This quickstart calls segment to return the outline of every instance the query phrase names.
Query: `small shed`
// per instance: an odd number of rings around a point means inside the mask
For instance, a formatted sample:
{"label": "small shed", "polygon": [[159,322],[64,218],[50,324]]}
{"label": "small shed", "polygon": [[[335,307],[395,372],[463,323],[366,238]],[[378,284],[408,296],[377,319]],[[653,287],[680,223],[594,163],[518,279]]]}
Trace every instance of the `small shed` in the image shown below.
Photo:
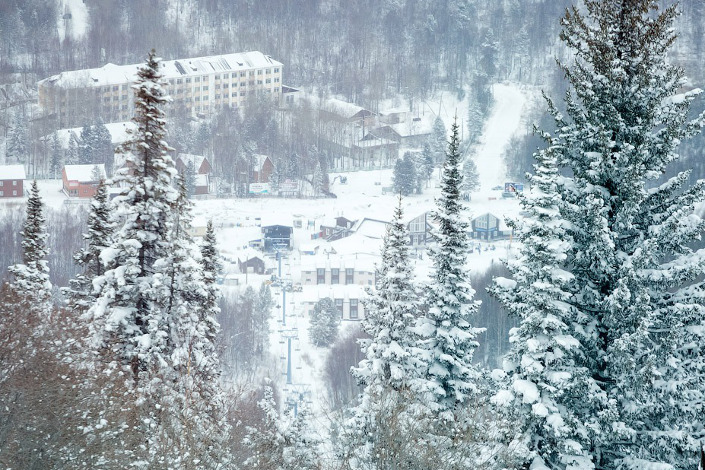
{"label": "small shed", "polygon": [[100,181],[106,179],[105,164],[88,164],[86,165],[65,165],[62,171],[63,190],[68,197],[90,198],[94,196],[97,188]]}
{"label": "small shed", "polygon": [[263,155],[254,155],[253,170],[253,181],[259,183],[267,183],[270,181],[270,177],[274,169],[273,163],[269,156]]}
{"label": "small shed", "polygon": [[264,274],[265,270],[265,265],[264,260],[257,256],[250,257],[245,257],[244,261],[238,258],[238,266],[241,273],[245,273]]}
{"label": "small shed", "polygon": [[199,155],[181,153],[177,155],[175,162],[175,166],[179,173],[185,173],[189,167],[192,167],[197,175],[207,175],[211,173],[212,169],[211,164],[205,156]]}
{"label": "small shed", "polygon": [[0,198],[4,198],[23,197],[23,185],[26,178],[25,169],[23,165],[4,165],[0,167]]}

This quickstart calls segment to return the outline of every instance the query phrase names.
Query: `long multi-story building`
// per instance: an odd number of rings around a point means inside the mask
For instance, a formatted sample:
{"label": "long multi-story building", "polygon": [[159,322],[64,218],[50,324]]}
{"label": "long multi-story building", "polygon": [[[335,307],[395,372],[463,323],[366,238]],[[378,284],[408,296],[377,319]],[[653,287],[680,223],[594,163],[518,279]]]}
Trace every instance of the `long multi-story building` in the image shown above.
{"label": "long multi-story building", "polygon": [[[168,83],[166,90],[173,100],[172,106],[182,106],[192,114],[209,114],[221,106],[241,107],[250,96],[260,93],[270,94],[277,101],[281,99],[283,64],[258,51],[248,52],[161,62],[163,76]],[[144,64],[136,64],[120,66],[109,63],[100,68],[63,72],[38,82],[39,104],[45,115],[56,120],[59,128],[82,125],[100,117],[106,122],[117,122],[131,119],[134,108],[134,96],[132,86],[136,81],[138,68]]]}

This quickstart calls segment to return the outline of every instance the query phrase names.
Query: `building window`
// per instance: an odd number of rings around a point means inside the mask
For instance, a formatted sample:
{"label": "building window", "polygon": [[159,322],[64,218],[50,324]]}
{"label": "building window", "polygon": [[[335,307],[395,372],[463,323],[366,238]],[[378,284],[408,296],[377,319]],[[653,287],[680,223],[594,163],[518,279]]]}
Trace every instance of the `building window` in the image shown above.
{"label": "building window", "polygon": [[335,302],[335,306],[338,311],[340,314],[340,315],[342,319],[344,309],[343,306],[343,299],[341,298],[336,298],[334,302]]}
{"label": "building window", "polygon": [[244,77],[246,76],[246,72],[242,71],[241,73],[240,71],[240,77]]}
{"label": "building window", "polygon": [[251,80],[248,82],[250,86],[253,86],[255,83],[255,81],[253,80]]}
{"label": "building window", "polygon": [[340,273],[338,268],[332,268],[331,271],[331,284],[339,284],[340,280]]}
{"label": "building window", "polygon": [[220,75],[218,74],[217,74],[213,77],[217,80],[221,79],[220,78]]}
{"label": "building window", "polygon": [[13,190],[13,196],[17,196],[17,191],[15,190]]}
{"label": "building window", "polygon": [[240,96],[245,96],[245,92],[243,91],[241,91],[240,94]]}
{"label": "building window", "polygon": [[252,77],[256,74],[255,73],[254,71],[250,71],[249,74],[250,77]]}
{"label": "building window", "polygon": [[3,181],[0,181],[0,187],[2,187],[4,183]]}
{"label": "building window", "polygon": [[225,89],[229,88],[229,84],[228,83],[224,83],[223,86],[224,90]]}
{"label": "building window", "polygon": [[221,98],[221,95],[220,94],[216,94],[215,97],[216,100]]}
{"label": "building window", "polygon": [[176,80],[177,85],[178,84],[182,84],[183,80],[179,78],[179,79]]}
{"label": "building window", "polygon": [[358,319],[358,299],[350,299],[350,303],[349,318],[352,319]]}
{"label": "building window", "polygon": [[202,88],[203,91],[207,91],[208,90],[208,86],[206,85],[205,84]]}
{"label": "building window", "polygon": [[237,95],[237,92],[233,91],[235,92],[232,92],[231,96],[234,97],[238,96]]}
{"label": "building window", "polygon": [[257,70],[257,75],[262,75],[263,73],[263,71],[261,70]]}
{"label": "building window", "polygon": [[246,86],[246,82],[241,82],[240,85],[242,87]]}
{"label": "building window", "polygon": [[257,85],[262,85],[263,83],[263,81],[261,80],[257,80]]}
{"label": "building window", "polygon": [[0,191],[0,197],[4,196],[4,191]]}
{"label": "building window", "polygon": [[194,80],[194,82],[200,82],[201,78],[202,77],[195,77]]}
{"label": "building window", "polygon": [[116,96],[114,96],[113,99],[113,101],[119,101],[120,99],[120,97]]}
{"label": "building window", "polygon": [[127,90],[128,85],[127,84],[123,84],[121,88],[123,89],[121,90]]}
{"label": "building window", "polygon": [[196,101],[200,101],[200,96],[197,96],[193,99]]}
{"label": "building window", "polygon": [[346,268],[345,273],[345,284],[353,284],[354,282],[354,269],[352,268]]}
{"label": "building window", "polygon": [[220,84],[216,84],[215,87],[216,90],[220,89]]}
{"label": "building window", "polygon": [[271,69],[267,68],[269,69],[266,69],[265,73],[268,74],[272,73],[271,72]]}
{"label": "building window", "polygon": [[325,284],[325,268],[317,268],[317,284]]}
{"label": "building window", "polygon": [[209,100],[209,96],[208,95],[204,95],[206,96],[203,96],[203,101],[205,101]]}
{"label": "building window", "polygon": [[269,78],[268,77],[265,81],[265,83],[269,84],[270,82],[271,84],[271,79]]}
{"label": "building window", "polygon": [[127,110],[128,108],[128,106],[126,105],[122,105],[121,109],[123,110]]}
{"label": "building window", "polygon": [[186,78],[185,81],[185,83],[191,83],[191,78]]}

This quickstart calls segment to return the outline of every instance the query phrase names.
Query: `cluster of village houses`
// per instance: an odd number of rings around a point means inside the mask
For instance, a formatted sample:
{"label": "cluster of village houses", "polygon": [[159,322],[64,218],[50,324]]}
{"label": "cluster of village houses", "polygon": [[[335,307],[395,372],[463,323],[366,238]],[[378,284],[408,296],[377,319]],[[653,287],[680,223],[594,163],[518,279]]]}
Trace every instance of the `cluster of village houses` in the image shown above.
{"label": "cluster of village houses", "polygon": [[[281,84],[283,65],[258,51],[164,62],[163,66],[169,92],[175,102],[185,105],[197,120],[213,113],[220,106],[239,107],[248,95],[268,93],[283,110],[301,100],[307,100],[316,113],[315,121],[323,149],[336,156],[333,171],[391,167],[399,156],[400,148],[420,148],[430,135],[435,115],[429,110],[415,111],[389,109],[382,113],[336,99],[305,95],[301,91]],[[380,244],[388,222],[369,218],[353,220],[341,216],[315,227],[295,219],[289,224],[274,223],[261,225],[261,237],[250,241],[250,249],[238,255],[235,265],[241,274],[274,275],[277,262],[272,257],[273,253],[299,257],[299,270],[284,287],[299,292],[299,305],[309,311],[321,297],[332,297],[345,320],[358,320],[364,317],[363,297],[365,288],[374,284]],[[93,109],[105,122],[115,148],[125,142],[134,123],[126,122],[132,110],[132,88],[139,64],[123,66],[109,64],[98,69],[65,72],[38,83],[40,108],[60,125],[76,125],[86,109]],[[67,201],[87,199],[93,196],[100,181],[109,177],[103,164],[66,165],[61,169],[62,189]],[[194,195],[201,196],[214,192],[213,163],[204,155],[177,154],[175,158],[176,169],[182,173],[191,168],[195,174]],[[0,165],[0,198],[24,198],[27,175],[24,165]],[[411,216],[406,222],[413,255],[418,259],[424,256],[432,222],[429,212]],[[508,237],[510,233],[501,219],[491,214],[483,214],[472,220],[471,237],[477,240],[494,240]],[[268,184],[275,165],[269,155],[254,155],[249,192],[257,195],[270,194]],[[81,127],[57,130],[60,144],[65,152],[71,139],[80,142]],[[279,184],[280,195],[300,195],[300,183],[286,181]],[[243,282],[235,273],[229,273],[221,280],[226,286]],[[306,232],[306,242],[294,242],[294,230]],[[115,169],[125,165],[116,155]],[[203,227],[194,227],[194,235],[198,236]]]}

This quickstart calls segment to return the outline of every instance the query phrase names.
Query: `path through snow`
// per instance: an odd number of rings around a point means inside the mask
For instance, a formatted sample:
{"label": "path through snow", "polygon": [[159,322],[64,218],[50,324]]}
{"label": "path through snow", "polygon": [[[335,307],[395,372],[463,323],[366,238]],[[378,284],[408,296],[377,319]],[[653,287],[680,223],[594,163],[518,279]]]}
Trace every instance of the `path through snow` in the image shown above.
{"label": "path through snow", "polygon": [[525,95],[516,84],[495,84],[493,88],[494,104],[491,114],[485,125],[480,142],[474,153],[481,184],[481,192],[485,193],[495,186],[504,184],[506,180],[506,167],[503,156],[508,143],[518,130],[524,110],[526,101]]}

